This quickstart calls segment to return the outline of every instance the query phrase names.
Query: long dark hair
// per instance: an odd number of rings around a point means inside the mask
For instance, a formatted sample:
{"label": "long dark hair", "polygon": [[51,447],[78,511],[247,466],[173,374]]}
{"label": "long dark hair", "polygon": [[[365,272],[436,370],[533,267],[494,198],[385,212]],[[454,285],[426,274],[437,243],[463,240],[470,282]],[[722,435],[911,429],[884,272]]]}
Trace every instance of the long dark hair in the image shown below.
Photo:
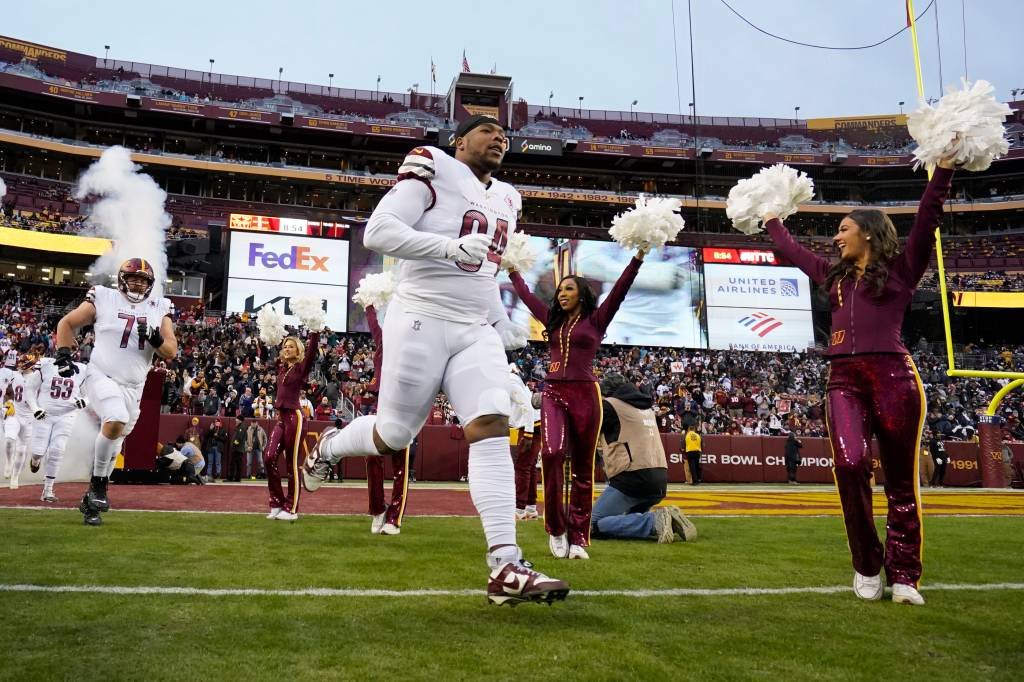
{"label": "long dark hair", "polygon": [[[849,213],[846,217],[854,221],[868,239],[869,257],[862,278],[875,297],[880,296],[886,284],[888,276],[888,265],[897,253],[899,245],[896,229],[888,216],[882,211],[871,209],[858,209]],[[840,281],[848,275],[855,275],[857,269],[855,263],[841,259],[830,268],[826,276],[825,283],[826,290],[830,290],[834,283]]]}
{"label": "long dark hair", "polygon": [[562,283],[570,278],[576,283],[579,293],[580,309],[580,317],[585,318],[594,312],[597,307],[597,300],[595,294],[584,278],[577,275],[567,275],[560,280],[553,296],[549,309],[544,335],[545,339],[556,332],[568,319],[568,313],[561,308],[558,301],[558,291]]}

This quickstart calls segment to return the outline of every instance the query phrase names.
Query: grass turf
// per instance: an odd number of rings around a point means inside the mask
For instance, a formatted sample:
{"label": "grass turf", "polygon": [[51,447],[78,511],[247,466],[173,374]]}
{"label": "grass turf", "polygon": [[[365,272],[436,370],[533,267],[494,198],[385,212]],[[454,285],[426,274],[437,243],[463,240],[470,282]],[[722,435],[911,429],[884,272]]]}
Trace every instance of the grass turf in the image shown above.
{"label": "grass turf", "polygon": [[[1019,679],[1024,657],[1024,591],[928,592],[928,583],[987,583],[1019,581],[1024,574],[1024,518],[927,518],[923,608],[857,601],[852,594],[676,597],[576,596],[552,607],[526,605],[513,609],[486,606],[483,597],[344,597],[63,594],[0,592],[1,680],[106,677],[112,679],[452,679],[830,679]],[[408,518],[399,537],[371,537],[364,517],[306,517],[296,524],[266,521],[260,516],[113,512],[102,529],[83,527],[76,512],[2,509],[1,584],[292,588],[315,587],[484,590],[486,574],[478,519]],[[698,518],[699,541],[662,546],[647,542],[596,541],[590,563],[550,559],[541,524],[519,524],[521,543],[538,567],[584,590],[824,586],[848,584],[852,576],[840,518]]]}

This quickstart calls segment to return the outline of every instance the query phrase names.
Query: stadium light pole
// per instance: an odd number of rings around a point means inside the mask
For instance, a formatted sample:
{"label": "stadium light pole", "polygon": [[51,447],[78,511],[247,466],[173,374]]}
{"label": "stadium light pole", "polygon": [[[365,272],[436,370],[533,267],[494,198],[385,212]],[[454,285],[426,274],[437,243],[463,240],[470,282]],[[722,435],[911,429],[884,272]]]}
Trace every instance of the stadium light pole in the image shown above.
{"label": "stadium light pole", "polygon": [[108,45],[104,45],[105,53],[104,62],[106,68],[108,65],[108,59],[110,46]]}
{"label": "stadium light pole", "polygon": [[282,88],[283,67],[279,67],[279,80],[278,91],[280,92]]}
{"label": "stadium light pole", "polygon": [[584,96],[579,96],[578,99],[579,103],[578,108],[578,114],[581,118],[582,116],[582,103],[584,99]]}
{"label": "stadium light pole", "polygon": [[380,87],[381,80],[381,77],[378,73],[376,80],[375,100],[379,95]]}
{"label": "stadium light pole", "polygon": [[630,108],[630,116],[631,120],[635,120],[634,112],[633,111],[633,107],[637,105],[638,104],[638,100],[634,99],[631,103]]}
{"label": "stadium light pole", "polygon": [[795,120],[798,120],[799,116],[800,106],[795,106],[794,109],[795,114],[794,117]]}
{"label": "stadium light pole", "polygon": [[899,101],[898,104],[900,108],[900,113],[902,116],[903,112],[903,107],[905,103],[905,101]]}
{"label": "stadium light pole", "polygon": [[329,73],[329,90],[332,86],[334,74],[333,73]]}
{"label": "stadium light pole", "polygon": [[552,105],[552,101],[554,94],[552,89],[550,92],[549,90],[549,95],[548,102],[549,100],[548,114],[550,117],[551,113]]}

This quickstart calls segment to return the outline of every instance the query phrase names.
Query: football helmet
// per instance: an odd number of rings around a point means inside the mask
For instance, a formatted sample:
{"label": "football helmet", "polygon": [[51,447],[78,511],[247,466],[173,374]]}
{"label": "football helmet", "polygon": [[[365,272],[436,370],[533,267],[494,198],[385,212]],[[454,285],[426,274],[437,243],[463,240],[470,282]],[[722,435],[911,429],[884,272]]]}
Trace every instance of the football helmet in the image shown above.
{"label": "football helmet", "polygon": [[[155,281],[155,273],[149,262],[140,258],[126,259],[121,265],[117,276],[118,288],[125,297],[132,303],[140,303],[146,300],[152,292]],[[146,279],[147,284],[143,292],[131,290],[127,278],[132,276]]]}

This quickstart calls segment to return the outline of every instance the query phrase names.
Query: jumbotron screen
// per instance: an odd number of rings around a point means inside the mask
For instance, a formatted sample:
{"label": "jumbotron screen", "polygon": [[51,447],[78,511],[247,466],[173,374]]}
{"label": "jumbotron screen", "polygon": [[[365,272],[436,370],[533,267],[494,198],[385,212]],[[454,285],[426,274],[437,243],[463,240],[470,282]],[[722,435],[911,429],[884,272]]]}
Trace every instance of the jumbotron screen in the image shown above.
{"label": "jumbotron screen", "polygon": [[299,324],[298,319],[291,314],[290,300],[299,297],[319,297],[323,302],[328,326],[335,331],[347,331],[349,244],[347,240],[239,230],[233,230],[231,234],[228,263],[227,310],[256,314],[264,305],[273,304],[289,324]]}
{"label": "jumbotron screen", "polygon": [[711,348],[762,351],[801,351],[814,344],[809,279],[796,268],[779,265],[772,251],[753,249],[705,248],[703,254],[709,340]]}
{"label": "jumbotron screen", "polygon": [[[702,293],[697,249],[682,247],[668,247],[648,254],[624,302],[619,309],[603,340],[605,344],[640,345],[670,347],[707,347],[706,332],[700,321]],[[547,304],[553,299],[557,279],[566,274],[577,274],[586,278],[597,295],[599,304],[605,299],[634,254],[611,242],[584,240],[557,241],[541,237],[530,237],[530,245],[539,255],[534,267],[523,275],[531,290]],[[544,322],[534,318],[516,294],[508,277],[503,272],[498,278],[503,300],[513,322],[529,327],[532,340],[543,340]]]}

